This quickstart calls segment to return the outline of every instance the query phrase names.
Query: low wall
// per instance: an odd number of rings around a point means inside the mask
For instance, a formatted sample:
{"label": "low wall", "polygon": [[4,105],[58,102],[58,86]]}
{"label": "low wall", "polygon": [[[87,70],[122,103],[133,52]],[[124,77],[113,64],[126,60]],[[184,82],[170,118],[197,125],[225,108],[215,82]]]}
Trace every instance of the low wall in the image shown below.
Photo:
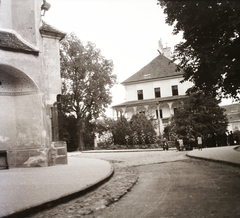
{"label": "low wall", "polygon": [[10,150],[6,151],[7,153],[7,164],[9,168],[28,167],[44,167],[63,164],[67,164],[68,163],[67,158],[67,147],[66,142],[62,141],[58,141],[60,142],[52,142],[51,147],[52,148],[37,148]]}

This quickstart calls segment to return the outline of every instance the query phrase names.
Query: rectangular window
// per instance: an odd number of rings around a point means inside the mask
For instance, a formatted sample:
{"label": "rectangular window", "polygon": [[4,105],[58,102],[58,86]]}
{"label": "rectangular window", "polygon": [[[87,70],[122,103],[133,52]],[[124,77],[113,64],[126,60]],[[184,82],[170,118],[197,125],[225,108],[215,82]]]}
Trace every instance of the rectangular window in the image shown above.
{"label": "rectangular window", "polygon": [[174,112],[174,116],[177,112],[179,110],[177,108],[173,108]]}
{"label": "rectangular window", "polygon": [[157,98],[161,97],[161,93],[160,88],[154,88],[155,96],[155,98]]}
{"label": "rectangular window", "polygon": [[178,87],[179,86],[175,85],[173,86],[172,87],[172,94],[173,96],[178,95]]}
{"label": "rectangular window", "polygon": [[143,100],[143,90],[137,90],[138,100]]}
{"label": "rectangular window", "polygon": [[[162,109],[159,110],[160,118],[162,119],[163,118]],[[158,119],[158,110],[156,110],[156,116]]]}

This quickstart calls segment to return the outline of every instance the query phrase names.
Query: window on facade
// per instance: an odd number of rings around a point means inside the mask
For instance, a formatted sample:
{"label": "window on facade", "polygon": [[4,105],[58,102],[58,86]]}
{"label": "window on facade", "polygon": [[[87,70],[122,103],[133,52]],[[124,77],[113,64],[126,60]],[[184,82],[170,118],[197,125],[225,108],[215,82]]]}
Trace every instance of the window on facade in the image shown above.
{"label": "window on facade", "polygon": [[[160,118],[163,118],[162,109],[159,110]],[[156,110],[156,116],[158,119],[158,110]]]}
{"label": "window on facade", "polygon": [[173,96],[178,95],[178,87],[179,86],[175,85],[173,86],[172,87],[172,94]]}
{"label": "window on facade", "polygon": [[161,93],[160,88],[154,88],[155,96],[155,98],[161,97]]}
{"label": "window on facade", "polygon": [[138,90],[137,93],[138,96],[138,100],[143,100],[143,90]]}

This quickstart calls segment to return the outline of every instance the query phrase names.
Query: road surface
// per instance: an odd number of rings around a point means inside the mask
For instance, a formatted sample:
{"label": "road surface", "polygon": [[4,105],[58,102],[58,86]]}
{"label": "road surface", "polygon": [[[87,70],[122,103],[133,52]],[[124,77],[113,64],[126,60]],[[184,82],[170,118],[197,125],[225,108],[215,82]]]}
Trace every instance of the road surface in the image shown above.
{"label": "road surface", "polygon": [[[93,204],[94,199],[101,197],[104,201],[104,194],[100,195],[95,194],[105,191],[106,186],[101,187],[87,195],[63,205],[60,205],[47,211],[43,211],[31,217],[56,217],[60,217],[115,218],[170,218],[174,217],[183,218],[195,217],[197,218],[220,217],[240,218],[240,168],[186,157],[186,152],[179,152],[175,150],[170,151],[109,153],[86,153],[78,154],[78,158],[90,157],[104,159],[113,162],[117,168],[133,168],[137,171],[138,177],[138,181],[129,192],[118,201],[107,207],[103,207],[99,206],[97,210],[87,210],[84,214],[85,206]],[[125,177],[119,174],[116,180],[109,181],[113,185],[108,187],[114,187],[106,193],[117,192],[119,188],[117,182],[132,177]],[[101,198],[97,201],[101,202]]]}

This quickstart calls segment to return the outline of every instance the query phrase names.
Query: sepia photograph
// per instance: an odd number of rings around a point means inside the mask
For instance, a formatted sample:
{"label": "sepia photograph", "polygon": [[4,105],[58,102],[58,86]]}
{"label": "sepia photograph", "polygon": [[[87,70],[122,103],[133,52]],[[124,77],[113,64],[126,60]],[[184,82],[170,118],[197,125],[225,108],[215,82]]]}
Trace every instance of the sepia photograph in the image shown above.
{"label": "sepia photograph", "polygon": [[0,200],[0,218],[208,218],[240,218],[240,12],[240,3],[235,0],[198,1],[162,0],[0,0]]}

